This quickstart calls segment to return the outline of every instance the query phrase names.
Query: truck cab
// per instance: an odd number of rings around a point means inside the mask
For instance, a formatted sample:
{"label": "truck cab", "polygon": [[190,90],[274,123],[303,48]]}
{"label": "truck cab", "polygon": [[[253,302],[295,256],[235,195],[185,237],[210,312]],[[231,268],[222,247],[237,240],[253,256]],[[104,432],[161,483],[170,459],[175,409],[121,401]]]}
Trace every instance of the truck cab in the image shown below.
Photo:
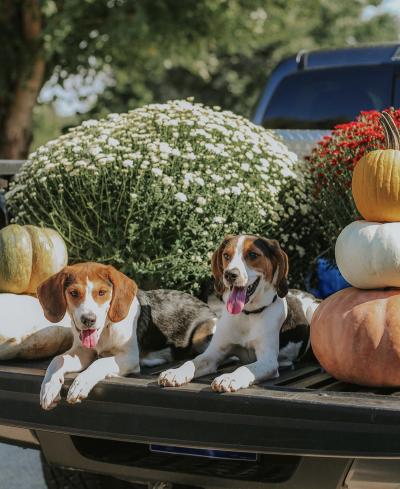
{"label": "truck cab", "polygon": [[329,130],[337,124],[351,122],[361,111],[374,110],[382,110],[391,106],[400,107],[400,43],[315,51],[303,51],[282,61],[272,73],[263,91],[253,115],[253,122],[271,129],[310,129]]}

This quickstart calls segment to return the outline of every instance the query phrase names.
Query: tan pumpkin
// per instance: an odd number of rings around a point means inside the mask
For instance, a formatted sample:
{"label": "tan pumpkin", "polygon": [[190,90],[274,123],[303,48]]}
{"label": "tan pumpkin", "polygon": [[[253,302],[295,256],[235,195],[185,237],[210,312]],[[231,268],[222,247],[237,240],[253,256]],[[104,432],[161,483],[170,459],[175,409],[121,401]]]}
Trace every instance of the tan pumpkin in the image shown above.
{"label": "tan pumpkin", "polygon": [[28,225],[24,226],[13,224],[3,228],[0,232],[0,292],[4,292],[36,294],[37,286],[43,281],[66,265],[68,261],[67,249],[62,238],[54,229],[42,228]]}
{"label": "tan pumpkin", "polygon": [[365,220],[370,221],[387,222],[400,221],[400,132],[388,112],[382,112],[380,121],[384,130],[386,149],[373,151],[368,153],[359,160],[353,172],[352,181],[352,191],[355,203],[358,210]]}
{"label": "tan pumpkin", "polygon": [[316,310],[313,316],[311,324],[311,342],[314,353],[323,368],[334,377],[342,381],[370,386],[400,386],[400,289],[380,290],[364,290],[353,288],[347,288],[336,293],[323,301]]}

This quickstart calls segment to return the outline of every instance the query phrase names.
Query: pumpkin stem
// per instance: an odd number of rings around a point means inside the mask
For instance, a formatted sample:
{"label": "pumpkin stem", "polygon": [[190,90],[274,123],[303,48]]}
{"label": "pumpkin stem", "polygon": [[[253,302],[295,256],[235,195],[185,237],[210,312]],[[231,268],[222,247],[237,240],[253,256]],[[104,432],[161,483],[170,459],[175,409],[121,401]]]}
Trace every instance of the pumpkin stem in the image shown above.
{"label": "pumpkin stem", "polygon": [[384,132],[386,149],[400,150],[400,134],[399,130],[390,114],[387,112],[382,112],[381,115],[380,122]]}

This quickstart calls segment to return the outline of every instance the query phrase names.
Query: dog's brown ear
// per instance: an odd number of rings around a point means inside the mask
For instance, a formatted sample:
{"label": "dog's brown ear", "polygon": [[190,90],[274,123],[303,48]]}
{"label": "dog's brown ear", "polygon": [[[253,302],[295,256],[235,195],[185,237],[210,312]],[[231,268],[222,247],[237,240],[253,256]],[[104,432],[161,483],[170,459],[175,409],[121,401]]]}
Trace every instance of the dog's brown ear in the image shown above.
{"label": "dog's brown ear", "polygon": [[288,257],[287,255],[280,246],[278,242],[276,242],[278,247],[277,252],[278,250],[278,266],[279,266],[277,282],[276,287],[277,285],[277,293],[279,297],[284,298],[288,293],[288,282],[287,280],[289,268]]}
{"label": "dog's brown ear", "polygon": [[288,262],[288,257],[287,255],[280,246],[279,242],[276,240],[268,240],[270,244],[271,248],[273,252],[274,262],[274,276],[277,270],[278,271],[275,285],[277,291],[277,295],[282,298],[286,296],[288,292],[288,284],[287,280],[289,267]]}
{"label": "dog's brown ear", "polygon": [[129,310],[133,300],[137,293],[138,288],[135,282],[124,274],[115,269],[113,266],[108,266],[107,271],[108,277],[113,286],[113,292],[110,307],[108,312],[108,316],[111,322],[117,323],[125,319],[129,312]]}
{"label": "dog's brown ear", "polygon": [[223,266],[222,255],[225,248],[229,242],[234,236],[228,235],[224,239],[217,249],[214,252],[211,259],[211,266],[214,279],[214,288],[217,295],[222,295],[224,291],[224,286],[222,278],[223,278]]}
{"label": "dog's brown ear", "polygon": [[66,312],[65,282],[69,276],[68,271],[68,267],[64,267],[61,271],[53,275],[38,286],[37,291],[37,295],[44,312],[46,318],[51,322],[56,323],[62,320]]}
{"label": "dog's brown ear", "polygon": [[275,281],[275,285],[278,296],[282,298],[286,296],[288,292],[288,284],[287,280],[289,268],[287,255],[280,246],[279,242],[276,240],[259,237],[257,237],[255,243],[271,261],[273,265],[273,278],[277,274]]}

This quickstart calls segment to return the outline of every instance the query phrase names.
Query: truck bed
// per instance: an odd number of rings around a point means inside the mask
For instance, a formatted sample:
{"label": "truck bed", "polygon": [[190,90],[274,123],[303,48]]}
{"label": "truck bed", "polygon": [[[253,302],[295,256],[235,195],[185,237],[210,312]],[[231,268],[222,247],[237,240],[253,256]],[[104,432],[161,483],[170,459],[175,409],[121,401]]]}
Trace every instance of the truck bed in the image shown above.
{"label": "truck bed", "polygon": [[[47,413],[39,407],[39,393],[47,362],[0,362],[0,424],[79,436],[111,439],[122,442],[153,443],[294,455],[316,455],[362,457],[400,457],[400,389],[370,389],[337,381],[327,374],[315,363],[298,363],[294,369],[281,370],[280,377],[238,392],[219,394],[212,392],[209,386],[214,375],[206,376],[180,388],[160,388],[157,383],[157,374],[168,366],[145,369],[141,375],[106,380],[96,386],[86,401],[72,407],[63,400],[57,408]],[[236,367],[233,363],[220,370],[226,372]],[[68,375],[66,381],[67,387],[75,375]],[[66,390],[64,386],[62,394],[65,399]]]}

